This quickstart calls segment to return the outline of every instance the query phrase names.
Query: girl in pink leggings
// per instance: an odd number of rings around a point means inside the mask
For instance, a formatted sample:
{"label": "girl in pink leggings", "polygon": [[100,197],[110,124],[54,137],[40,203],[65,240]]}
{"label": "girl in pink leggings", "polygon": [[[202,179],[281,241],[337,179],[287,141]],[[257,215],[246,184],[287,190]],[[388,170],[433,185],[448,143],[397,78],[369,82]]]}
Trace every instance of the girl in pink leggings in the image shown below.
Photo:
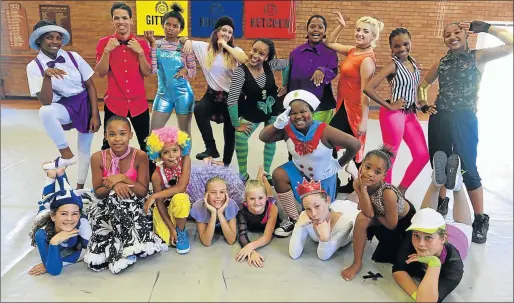
{"label": "girl in pink leggings", "polygon": [[[429,160],[429,155],[423,131],[416,115],[417,99],[417,88],[420,82],[420,70],[415,60],[409,56],[411,45],[411,36],[407,29],[397,28],[390,33],[389,42],[392,52],[392,61],[381,69],[379,73],[372,79],[364,89],[364,93],[373,100],[381,105],[379,119],[384,144],[391,147],[396,155],[403,138],[412,155],[412,159],[398,188],[404,194],[422,170]],[[375,90],[386,77],[391,87],[391,100],[383,100]],[[392,183],[392,168],[395,160],[393,157],[390,171],[385,178],[386,183]],[[429,114],[435,113],[435,109],[430,107]]]}

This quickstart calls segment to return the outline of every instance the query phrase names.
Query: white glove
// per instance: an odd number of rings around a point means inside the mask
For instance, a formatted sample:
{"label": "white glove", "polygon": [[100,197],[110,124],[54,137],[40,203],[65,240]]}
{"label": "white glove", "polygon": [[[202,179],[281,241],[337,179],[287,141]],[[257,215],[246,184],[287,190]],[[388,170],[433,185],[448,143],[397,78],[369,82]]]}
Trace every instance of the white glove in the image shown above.
{"label": "white glove", "polygon": [[325,170],[324,175],[324,179],[332,176],[338,173],[342,168],[339,163],[339,160],[337,159],[332,158],[330,166]]}
{"label": "white glove", "polygon": [[289,106],[285,111],[278,116],[277,117],[276,121],[273,124],[276,129],[284,129],[290,121],[289,114],[291,110],[291,109]]}

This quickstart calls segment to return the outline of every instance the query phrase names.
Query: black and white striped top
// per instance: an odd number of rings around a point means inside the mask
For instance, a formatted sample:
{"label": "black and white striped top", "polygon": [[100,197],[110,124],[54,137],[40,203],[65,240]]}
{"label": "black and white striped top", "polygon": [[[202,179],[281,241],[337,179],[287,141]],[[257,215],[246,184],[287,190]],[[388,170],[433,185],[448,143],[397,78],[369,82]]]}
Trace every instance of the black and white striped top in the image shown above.
{"label": "black and white striped top", "polygon": [[[239,99],[245,80],[245,73],[241,66],[236,68],[232,77],[232,81],[230,87],[227,103],[228,107],[232,106],[238,103]],[[268,63],[272,71],[279,71],[285,69],[289,64],[289,59],[271,59]],[[266,77],[265,73],[260,74],[255,80],[260,88],[264,87],[266,83]]]}
{"label": "black and white striped top", "polygon": [[414,72],[412,72],[405,66],[397,58],[393,56],[392,58],[396,65],[396,74],[390,82],[391,86],[392,94],[392,100],[395,101],[401,98],[403,98],[406,102],[404,109],[408,109],[415,104],[417,100],[417,89],[420,82],[420,72],[415,63],[413,59],[410,56],[408,59],[414,67]]}

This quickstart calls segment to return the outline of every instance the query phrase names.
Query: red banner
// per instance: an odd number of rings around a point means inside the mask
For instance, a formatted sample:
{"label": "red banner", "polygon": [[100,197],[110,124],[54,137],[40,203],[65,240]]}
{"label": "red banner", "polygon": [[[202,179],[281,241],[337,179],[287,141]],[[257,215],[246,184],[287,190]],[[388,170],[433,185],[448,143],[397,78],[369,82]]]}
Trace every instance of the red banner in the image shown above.
{"label": "red banner", "polygon": [[295,16],[294,1],[266,1],[244,0],[244,21],[245,19],[244,34],[245,38],[257,38],[261,37],[272,38],[284,38],[293,39],[295,36],[294,29],[296,25],[292,23],[296,20]]}

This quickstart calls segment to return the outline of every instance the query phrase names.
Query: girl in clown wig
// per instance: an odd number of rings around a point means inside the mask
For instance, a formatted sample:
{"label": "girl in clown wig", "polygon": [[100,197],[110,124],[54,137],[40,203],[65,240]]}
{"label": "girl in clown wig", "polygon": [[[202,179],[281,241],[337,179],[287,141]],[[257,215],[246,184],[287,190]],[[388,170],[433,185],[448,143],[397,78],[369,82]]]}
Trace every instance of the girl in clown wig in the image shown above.
{"label": "girl in clown wig", "polygon": [[189,252],[190,248],[189,240],[185,228],[186,220],[189,215],[191,204],[190,199],[186,191],[190,179],[191,169],[191,160],[189,156],[191,148],[191,140],[187,133],[180,131],[175,127],[171,126],[167,126],[153,131],[147,139],[147,152],[150,160],[157,162],[157,167],[152,175],[151,180],[154,192],[147,200],[144,206],[145,213],[149,213],[150,208],[155,202],[157,207],[153,209],[153,220],[154,232],[168,244],[175,246],[178,253],[183,254]]}

